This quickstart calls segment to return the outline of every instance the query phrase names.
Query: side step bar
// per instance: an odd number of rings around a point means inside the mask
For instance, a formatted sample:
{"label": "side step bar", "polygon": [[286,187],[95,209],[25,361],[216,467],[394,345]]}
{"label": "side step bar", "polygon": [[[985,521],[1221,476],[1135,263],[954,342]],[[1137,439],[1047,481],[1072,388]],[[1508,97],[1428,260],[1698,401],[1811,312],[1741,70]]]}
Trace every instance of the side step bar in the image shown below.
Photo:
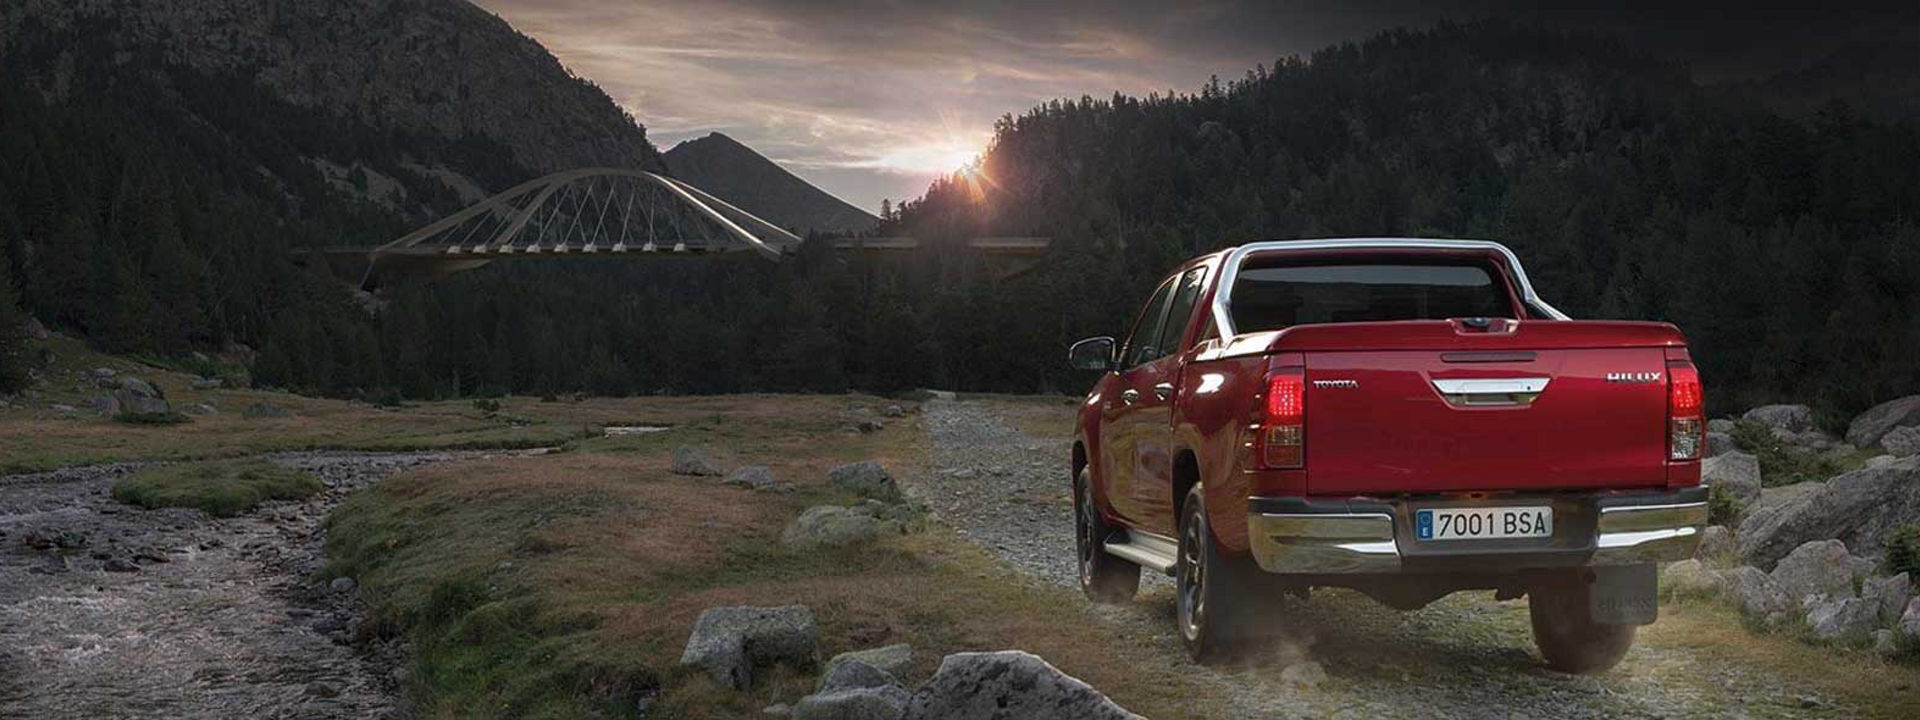
{"label": "side step bar", "polygon": [[1177,562],[1178,551],[1177,540],[1138,530],[1126,530],[1124,540],[1118,539],[1104,543],[1103,548],[1107,553],[1150,569],[1172,576]]}

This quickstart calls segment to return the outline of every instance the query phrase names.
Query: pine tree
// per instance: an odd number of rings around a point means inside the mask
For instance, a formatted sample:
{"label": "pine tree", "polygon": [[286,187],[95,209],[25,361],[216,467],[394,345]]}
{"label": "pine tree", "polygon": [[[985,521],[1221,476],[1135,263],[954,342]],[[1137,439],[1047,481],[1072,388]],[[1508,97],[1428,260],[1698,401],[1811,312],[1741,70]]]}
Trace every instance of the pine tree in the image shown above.
{"label": "pine tree", "polygon": [[25,334],[26,316],[19,306],[17,292],[10,260],[5,254],[0,254],[0,394],[10,394],[22,391],[29,385],[32,349]]}

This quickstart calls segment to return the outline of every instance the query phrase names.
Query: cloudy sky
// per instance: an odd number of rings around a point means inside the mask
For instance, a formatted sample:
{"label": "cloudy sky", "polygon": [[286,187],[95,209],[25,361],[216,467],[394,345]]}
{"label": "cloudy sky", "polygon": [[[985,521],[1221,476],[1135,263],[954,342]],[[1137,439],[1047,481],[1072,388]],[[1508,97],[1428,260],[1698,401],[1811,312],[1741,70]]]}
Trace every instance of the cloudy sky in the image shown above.
{"label": "cloudy sky", "polygon": [[[1016,114],[1051,98],[1195,90],[1211,75],[1236,78],[1254,65],[1398,26],[1422,27],[1443,19],[1469,20],[1491,15],[1628,33],[1665,52],[1685,56],[1703,73],[1746,73],[1804,55],[1875,27],[1829,8],[1787,13],[1750,10],[1728,0],[1582,3],[1377,0],[1185,0],[1181,2],[822,0],[475,0],[547,46],[573,71],[596,82],[640,119],[661,149],[717,130],[734,137],[829,191],[872,211],[882,200],[917,197],[934,176],[957,168],[981,151],[998,116]],[[1783,35],[1797,52],[1781,51]]]}

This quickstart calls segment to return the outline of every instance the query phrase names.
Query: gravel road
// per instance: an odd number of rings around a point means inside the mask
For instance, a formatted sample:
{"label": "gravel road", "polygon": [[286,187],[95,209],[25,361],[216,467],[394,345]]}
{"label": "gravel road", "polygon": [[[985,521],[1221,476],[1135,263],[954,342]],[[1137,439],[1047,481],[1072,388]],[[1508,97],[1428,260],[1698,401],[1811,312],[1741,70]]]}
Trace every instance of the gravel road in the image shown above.
{"label": "gravel road", "polygon": [[[1636,718],[1719,717],[1849,717],[1855,713],[1793,679],[1710,659],[1692,651],[1639,644],[1617,669],[1599,676],[1572,676],[1544,670],[1533,650],[1524,600],[1495,602],[1489,593],[1460,593],[1414,613],[1397,613],[1351,591],[1316,591],[1310,600],[1276,599],[1269,618],[1275,635],[1236,665],[1201,667],[1187,662],[1174,631],[1171,582],[1158,576],[1143,583],[1141,597],[1132,604],[1088,607],[1089,616],[1129,642],[1141,642],[1162,653],[1170,671],[1191,673],[1221,699],[1219,717]],[[1068,436],[1032,437],[1008,424],[991,402],[936,400],[923,405],[932,467],[924,476],[909,479],[909,491],[928,504],[942,521],[1019,569],[1046,583],[1075,586],[1067,461],[1072,440]],[[1329,678],[1314,684],[1294,681],[1307,662],[1323,666]]]}
{"label": "gravel road", "polygon": [[399,648],[350,646],[348,632],[358,613],[351,590],[320,587],[309,579],[323,562],[321,518],[348,493],[418,465],[477,455],[473,453],[375,454],[323,452],[271,456],[278,464],[310,470],[325,483],[325,493],[303,502],[273,502],[242,518],[216,519],[191,509],[146,511],[116,503],[108,494],[115,479],[139,469],[135,464],[99,465],[0,478],[0,718],[383,718],[401,713],[392,679]]}

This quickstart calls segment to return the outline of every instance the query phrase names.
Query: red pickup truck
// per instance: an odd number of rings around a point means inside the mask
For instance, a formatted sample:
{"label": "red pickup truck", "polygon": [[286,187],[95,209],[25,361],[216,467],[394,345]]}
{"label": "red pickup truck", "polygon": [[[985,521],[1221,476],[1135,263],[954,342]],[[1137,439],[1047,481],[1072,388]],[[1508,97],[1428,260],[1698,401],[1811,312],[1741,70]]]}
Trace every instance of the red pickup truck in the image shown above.
{"label": "red pickup truck", "polygon": [[1692,557],[1707,522],[1706,493],[1699,480],[1705,421],[1701,383],[1681,333],[1669,323],[1571,320],[1536,295],[1514,253],[1498,243],[1460,240],[1344,239],[1253,243],[1191,259],[1163,279],[1121,342],[1106,336],[1080,341],[1068,353],[1076,367],[1103,372],[1082,405],[1071,457],[1080,583],[1094,601],[1131,600],[1143,566],[1175,577],[1178,629],[1196,661],[1219,659],[1243,638],[1250,619],[1280,593],[1346,586],[1397,609],[1414,610],[1457,590],[1494,590],[1503,600],[1527,595],[1536,643],[1549,666],[1568,672],[1597,672],[1614,666],[1631,646],[1635,627],[1656,619],[1656,563]]}

